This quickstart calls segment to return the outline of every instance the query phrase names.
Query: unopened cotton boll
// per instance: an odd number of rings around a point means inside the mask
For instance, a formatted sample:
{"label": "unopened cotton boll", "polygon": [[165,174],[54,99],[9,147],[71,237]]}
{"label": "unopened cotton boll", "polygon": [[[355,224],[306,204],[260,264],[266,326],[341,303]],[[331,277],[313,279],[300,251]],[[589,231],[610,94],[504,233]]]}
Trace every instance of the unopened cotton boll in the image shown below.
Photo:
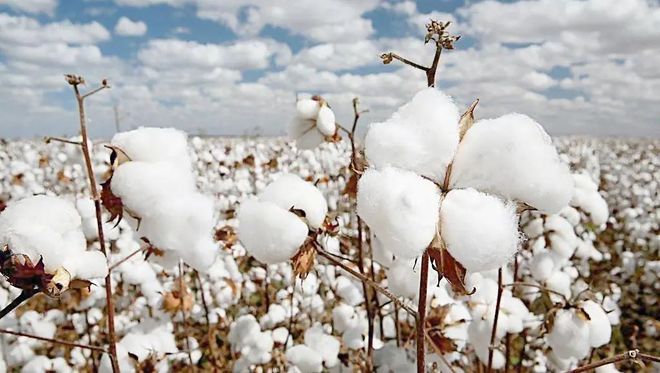
{"label": "unopened cotton boll", "polygon": [[431,182],[411,172],[388,167],[381,170],[369,169],[361,177],[358,185],[357,212],[373,231],[383,246],[395,255],[404,259],[411,259],[421,254],[432,240],[436,233],[439,212],[440,198],[437,187]]}
{"label": "unopened cotton boll", "polygon": [[283,174],[276,180],[267,186],[259,196],[260,201],[271,202],[286,210],[293,209],[303,210],[305,214],[304,218],[312,229],[316,229],[321,226],[326,216],[328,210],[327,203],[322,193],[312,184],[303,180],[298,176],[291,174]]}
{"label": "unopened cotton boll", "polygon": [[590,349],[589,336],[590,332],[587,323],[583,320],[572,310],[561,309],[556,313],[553,324],[553,328],[547,336],[547,342],[557,356],[563,359],[574,358],[580,360],[588,354]]}
{"label": "unopened cotton boll", "polygon": [[473,189],[451,190],[442,202],[441,215],[441,232],[450,254],[470,272],[476,272],[496,269],[507,263],[517,251],[519,242],[518,221],[514,204],[506,204],[498,198],[477,191]]}
{"label": "unopened cotton boll", "polygon": [[547,213],[556,213],[569,203],[573,192],[573,182],[567,165],[561,161],[550,138],[541,126],[528,116],[520,114],[509,114],[498,118],[478,121],[467,132],[455,156],[451,176],[451,186],[456,187],[471,187],[508,198],[522,201]]}
{"label": "unopened cotton boll", "polygon": [[609,343],[611,338],[612,328],[608,316],[600,305],[593,301],[589,300],[582,303],[581,306],[584,311],[588,314],[590,319],[587,322],[589,329],[589,335],[590,347],[597,348]]}
{"label": "unopened cotton boll", "polygon": [[367,158],[372,165],[378,168],[390,166],[406,169],[442,182],[447,166],[451,161],[458,142],[458,130],[459,112],[452,99],[434,88],[426,88],[415,95],[410,102],[404,105],[385,122],[373,124],[370,128],[365,139],[365,153]]}
{"label": "unopened cotton boll", "polygon": [[238,214],[239,225],[238,230],[238,236],[242,244],[250,254],[263,263],[274,264],[285,261],[291,258],[304,242],[308,233],[308,228],[299,217],[271,202],[262,202],[251,200],[246,200],[241,204]]}

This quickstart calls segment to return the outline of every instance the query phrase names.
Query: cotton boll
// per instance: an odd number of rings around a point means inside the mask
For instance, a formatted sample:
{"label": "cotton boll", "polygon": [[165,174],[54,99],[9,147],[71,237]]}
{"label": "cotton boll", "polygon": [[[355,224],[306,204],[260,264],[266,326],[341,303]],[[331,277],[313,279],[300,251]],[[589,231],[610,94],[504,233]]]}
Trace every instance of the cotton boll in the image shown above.
{"label": "cotton boll", "polygon": [[458,143],[458,128],[459,112],[452,99],[434,88],[427,88],[417,93],[410,102],[403,106],[389,119],[385,122],[372,125],[365,139],[365,154],[370,163],[377,168],[392,166],[409,170],[442,182],[447,166],[451,160]]}
{"label": "cotton boll", "polygon": [[410,259],[422,254],[435,235],[439,212],[439,204],[440,200],[437,188],[433,183],[418,176],[411,172],[388,167],[381,170],[368,169],[361,178],[358,185],[357,212],[369,226],[382,244],[395,255],[404,259]]}
{"label": "cotton boll", "polygon": [[190,160],[187,143],[187,135],[183,131],[172,128],[143,127],[130,131],[115,134],[110,143],[122,150],[132,161],[155,162],[165,162],[174,163],[189,168],[190,166]]}
{"label": "cotton boll", "polygon": [[537,217],[526,224],[522,229],[525,234],[528,238],[535,238],[543,234],[544,230],[543,223],[543,218]]}
{"label": "cotton boll", "polygon": [[404,297],[412,299],[416,299],[419,291],[420,273],[413,269],[413,265],[410,261],[398,259],[394,261],[393,265],[391,265],[387,273],[388,289],[394,294],[400,297]]}
{"label": "cotton boll", "polygon": [[334,337],[324,333],[321,325],[318,324],[304,332],[304,343],[311,348],[320,354],[324,363],[324,366],[328,368],[334,367],[338,362],[338,355],[340,348],[340,342]]}
{"label": "cotton boll", "polygon": [[545,227],[546,231],[554,232],[558,235],[568,244],[572,246],[576,246],[577,239],[573,226],[568,220],[559,215],[551,215],[546,218]]}
{"label": "cotton boll", "polygon": [[553,252],[559,256],[566,259],[570,258],[574,254],[576,247],[576,243],[570,243],[567,241],[560,235],[556,233],[550,233],[548,236],[550,242],[550,246]]}
{"label": "cotton boll", "polygon": [[294,365],[303,373],[315,373],[323,371],[323,364],[322,356],[316,351],[305,345],[296,345],[286,351],[286,357],[288,361]]}
{"label": "cotton boll", "polygon": [[331,136],[335,134],[336,130],[335,119],[335,115],[333,111],[326,105],[322,106],[319,110],[316,124],[319,131],[325,136]]}
{"label": "cotton boll", "polygon": [[555,266],[553,258],[549,252],[543,252],[534,255],[531,260],[529,264],[531,273],[535,280],[542,282],[549,278],[552,274]]}
{"label": "cotton boll", "polygon": [[107,276],[108,272],[107,260],[101,251],[86,251],[79,253],[75,256],[66,259],[63,263],[64,268],[70,273],[71,277],[76,278],[88,279],[101,278]]}
{"label": "cotton boll", "polygon": [[336,281],[336,291],[337,295],[343,299],[346,303],[350,305],[355,306],[359,304],[364,301],[364,297],[362,292],[362,288],[354,281],[345,276],[339,276]]}
{"label": "cotton boll", "polygon": [[310,99],[301,99],[296,102],[297,117],[304,119],[315,120],[319,114],[320,108],[320,102],[316,100]]}
{"label": "cotton boll", "polygon": [[563,359],[574,358],[579,360],[585,357],[589,352],[590,347],[589,338],[589,327],[586,322],[579,318],[573,310],[568,310],[562,309],[557,311],[554,321],[552,330],[547,335],[547,342],[557,356]]}
{"label": "cotton boll", "polygon": [[328,210],[327,203],[322,193],[312,184],[303,180],[298,176],[291,174],[283,174],[276,180],[267,186],[259,196],[260,200],[274,203],[284,210],[297,209],[303,210],[305,214],[304,218],[312,229],[316,229],[321,226],[326,216]]}
{"label": "cotton boll", "polygon": [[246,250],[259,261],[268,264],[274,264],[286,261],[294,255],[306,240],[308,230],[307,225],[295,215],[271,202],[260,202],[252,200],[247,200],[242,203],[238,213],[238,236]]}
{"label": "cotton boll", "polygon": [[351,306],[344,303],[339,303],[332,311],[333,325],[335,330],[336,330],[340,333],[342,333],[357,323],[357,317],[355,313],[355,308]]}
{"label": "cotton boll", "polygon": [[296,147],[301,150],[312,149],[325,142],[325,137],[316,127],[316,123],[314,120],[296,118],[289,124],[288,131],[289,137],[296,140]]}
{"label": "cotton boll", "polygon": [[508,198],[522,201],[547,213],[556,213],[569,203],[573,192],[573,183],[568,167],[560,159],[549,137],[540,125],[527,116],[520,114],[510,114],[494,119],[482,120],[475,123],[466,134],[455,156],[451,177],[451,186],[456,187],[471,187]]}
{"label": "cotton boll", "polygon": [[[571,297],[571,278],[566,272],[558,270],[549,276],[545,283],[547,288],[558,293],[563,295],[567,299]],[[555,301],[559,301],[563,300],[556,295],[551,293],[549,297]]]}
{"label": "cotton boll", "polygon": [[590,346],[594,348],[600,347],[610,342],[612,330],[610,322],[607,315],[601,306],[595,302],[590,300],[582,303],[581,306],[585,312],[589,315],[590,319],[587,323],[589,327],[589,334]]}
{"label": "cotton boll", "polygon": [[449,253],[465,267],[470,272],[484,271],[499,268],[508,262],[518,250],[519,237],[518,228],[518,219],[514,204],[506,204],[497,198],[477,191],[473,189],[451,190],[442,202],[441,215],[441,231]]}

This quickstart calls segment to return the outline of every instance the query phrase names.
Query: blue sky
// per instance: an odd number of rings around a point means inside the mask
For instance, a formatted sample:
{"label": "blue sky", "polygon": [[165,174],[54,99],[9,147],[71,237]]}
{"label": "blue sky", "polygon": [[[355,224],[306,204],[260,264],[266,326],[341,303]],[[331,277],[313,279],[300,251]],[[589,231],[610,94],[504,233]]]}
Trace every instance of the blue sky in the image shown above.
{"label": "blue sky", "polygon": [[74,134],[76,121],[71,94],[61,75],[72,72],[84,75],[90,83],[109,77],[113,88],[94,97],[89,103],[92,133],[97,136],[108,136],[114,131],[113,106],[119,107],[123,129],[145,125],[174,126],[196,133],[236,135],[247,134],[281,135],[292,113],[295,95],[322,94],[331,104],[343,122],[351,119],[351,99],[357,96],[370,111],[364,121],[381,121],[425,84],[420,73],[400,64],[383,65],[377,55],[390,50],[427,64],[433,49],[423,45],[423,26],[430,18],[453,21],[452,30],[462,36],[455,51],[444,51],[438,85],[464,107],[475,98],[481,99],[477,114],[484,119],[514,111],[529,114],[543,124],[552,135],[577,134],[604,136],[660,136],[660,96],[660,9],[656,1],[632,0],[624,2],[613,0],[459,1],[329,0],[319,1],[251,0],[215,1],[195,0],[4,0],[0,5],[0,117],[0,137]]}

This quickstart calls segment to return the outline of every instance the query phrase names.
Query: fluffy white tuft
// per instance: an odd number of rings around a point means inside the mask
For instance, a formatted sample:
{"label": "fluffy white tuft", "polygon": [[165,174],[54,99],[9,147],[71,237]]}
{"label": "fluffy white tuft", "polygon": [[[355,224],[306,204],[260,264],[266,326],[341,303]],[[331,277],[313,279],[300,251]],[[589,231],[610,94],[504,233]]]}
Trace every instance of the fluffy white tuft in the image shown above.
{"label": "fluffy white tuft", "polygon": [[312,230],[318,228],[322,225],[328,210],[327,203],[322,193],[312,184],[293,174],[283,174],[275,181],[267,186],[259,196],[260,201],[271,202],[286,210],[293,209],[303,210],[305,213],[305,219]]}

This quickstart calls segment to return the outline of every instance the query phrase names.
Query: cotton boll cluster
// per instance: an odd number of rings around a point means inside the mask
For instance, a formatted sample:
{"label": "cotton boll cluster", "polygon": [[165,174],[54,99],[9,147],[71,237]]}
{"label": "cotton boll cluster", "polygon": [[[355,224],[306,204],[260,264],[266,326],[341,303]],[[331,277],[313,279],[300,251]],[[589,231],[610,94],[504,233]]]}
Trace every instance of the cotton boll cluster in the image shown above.
{"label": "cotton boll cluster", "polygon": [[289,126],[289,136],[296,141],[296,145],[298,149],[312,149],[324,142],[326,138],[334,136],[337,130],[335,119],[335,115],[325,100],[317,96],[315,96],[310,99],[301,99],[296,102],[296,116]]}
{"label": "cotton boll cluster", "polygon": [[[23,266],[36,267],[42,260],[45,272],[55,277],[51,279],[44,279],[39,290],[55,296],[66,290],[72,279],[93,279],[103,277],[107,274],[106,258],[100,251],[87,251],[87,246],[81,225],[81,218],[72,203],[62,198],[46,196],[32,196],[10,203],[0,215],[0,245],[7,256],[4,260],[10,260],[8,254],[16,257]],[[19,280],[12,280],[13,272],[4,274],[10,278],[10,282]]]}
{"label": "cotton boll cluster", "polygon": [[262,332],[256,319],[251,315],[245,315],[240,317],[231,325],[228,337],[229,342],[233,351],[240,353],[240,358],[235,362],[233,372],[241,372],[249,369],[249,367],[255,364],[263,364],[269,362],[272,356],[271,354],[273,347],[273,340],[270,332]]}
{"label": "cotton boll cluster", "polygon": [[140,221],[136,227],[138,235],[148,238],[150,243],[165,253],[165,263],[172,264],[174,260],[180,259],[199,270],[206,270],[213,262],[217,253],[217,248],[211,237],[211,232],[215,224],[212,200],[196,191],[185,133],[174,129],[160,128],[142,128],[132,131],[120,133],[114,136],[111,142],[118,165],[114,170],[111,181],[111,189],[113,194],[120,198],[126,212]]}
{"label": "cotton boll cluster", "polygon": [[247,200],[242,203],[238,216],[239,223],[238,232],[241,242],[252,256],[264,263],[273,264],[285,261],[292,257],[301,247],[307,238],[309,230],[317,230],[323,222],[327,213],[327,204],[321,192],[311,184],[306,182],[294,175],[284,174],[266,187],[260,195],[258,200]]}
{"label": "cotton boll cluster", "polygon": [[338,363],[338,355],[340,347],[340,342],[334,337],[325,333],[321,325],[317,324],[304,333],[304,344],[296,345],[288,349],[286,353],[287,360],[298,368],[301,373],[317,373],[322,371],[324,367],[329,368],[335,367]]}

